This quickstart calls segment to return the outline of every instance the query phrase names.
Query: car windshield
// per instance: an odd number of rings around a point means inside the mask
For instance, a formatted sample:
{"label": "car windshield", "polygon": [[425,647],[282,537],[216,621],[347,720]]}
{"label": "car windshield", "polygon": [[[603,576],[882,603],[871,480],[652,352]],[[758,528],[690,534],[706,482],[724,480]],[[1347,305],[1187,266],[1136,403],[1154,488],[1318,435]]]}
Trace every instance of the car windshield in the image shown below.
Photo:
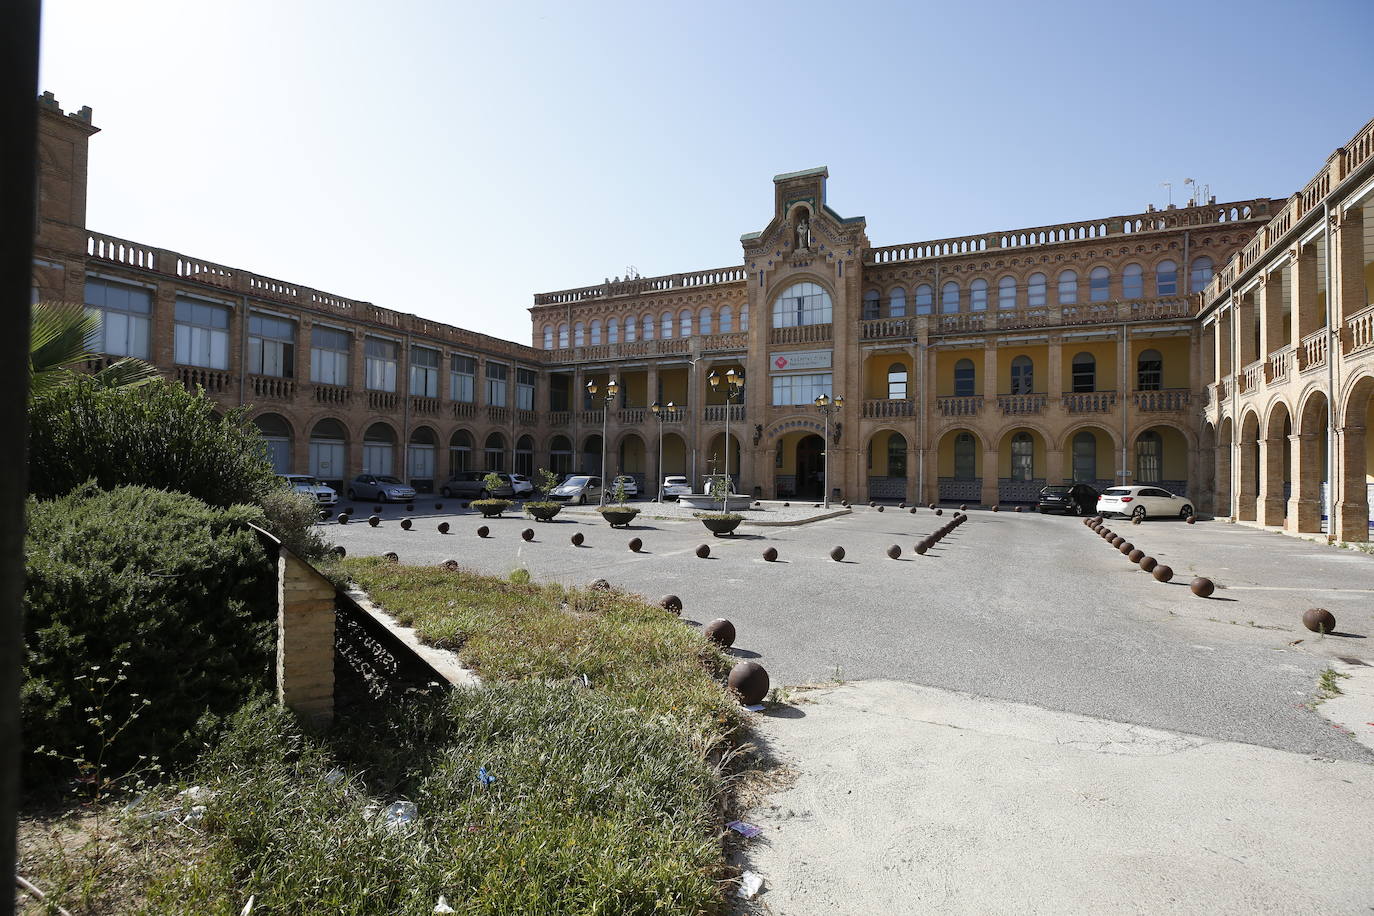
{"label": "car windshield", "polygon": [[1129,488],[1112,488],[1107,490],[1102,494],[1105,496],[1118,496],[1129,495],[1131,491]]}
{"label": "car windshield", "polygon": [[586,486],[590,481],[590,477],[573,477],[566,480],[561,486],[564,487],[577,487]]}
{"label": "car windshield", "polygon": [[397,478],[390,476],[378,476],[375,478],[378,483],[389,484],[401,484],[402,482]]}
{"label": "car windshield", "polygon": [[313,485],[317,483],[313,478],[306,476],[287,476],[283,479],[294,485]]}
{"label": "car windshield", "polygon": [[687,482],[685,477],[670,476],[670,477],[665,478],[665,483],[670,484],[684,484]]}
{"label": "car windshield", "polygon": [[1071,488],[1067,486],[1047,486],[1040,491],[1044,494],[1062,495],[1070,492]]}

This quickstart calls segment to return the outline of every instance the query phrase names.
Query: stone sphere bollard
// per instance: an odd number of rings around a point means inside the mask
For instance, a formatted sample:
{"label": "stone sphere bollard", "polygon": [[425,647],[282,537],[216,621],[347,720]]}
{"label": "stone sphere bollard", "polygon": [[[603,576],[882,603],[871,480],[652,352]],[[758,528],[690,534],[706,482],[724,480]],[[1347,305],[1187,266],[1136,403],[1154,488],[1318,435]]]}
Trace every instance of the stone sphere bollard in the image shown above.
{"label": "stone sphere bollard", "polygon": [[698,558],[708,558],[710,555],[710,545],[702,544],[696,548],[695,553]]}
{"label": "stone sphere bollard", "polygon": [[1158,565],[1158,561],[1154,558],[1150,556],[1143,556],[1137,563],[1144,572],[1152,572]]}
{"label": "stone sphere bollard", "polygon": [[443,503],[439,502],[435,502],[434,507],[435,511],[443,511]]}
{"label": "stone sphere bollard", "polygon": [[531,528],[522,529],[521,535],[522,539],[527,542],[533,541],[535,534],[534,530]]}
{"label": "stone sphere bollard", "polygon": [[961,512],[962,511],[966,512],[967,510],[967,504],[960,504],[959,508]]}
{"label": "stone sphere bollard", "polygon": [[761,665],[752,661],[745,661],[734,666],[728,675],[727,682],[729,688],[737,694],[742,704],[748,706],[761,703],[767,695],[769,688],[769,675]]}
{"label": "stone sphere bollard", "polygon": [[906,503],[904,501],[900,501],[898,507],[900,509],[906,509],[907,507]]}
{"label": "stone sphere bollard", "polygon": [[790,508],[790,502],[784,502],[783,505],[784,508]]}
{"label": "stone sphere bollard", "polygon": [[454,559],[448,559],[441,564],[442,568],[449,571],[455,571],[459,569],[459,563]]}
{"label": "stone sphere bollard", "polygon": [[1014,507],[1014,512],[1018,513],[1022,513],[1023,509],[1020,505]]}
{"label": "stone sphere bollard", "polygon": [[1190,525],[1194,525],[1197,521],[1197,517],[1195,515],[1191,515],[1186,518],[1186,523]]}
{"label": "stone sphere bollard", "polygon": [[885,507],[880,505],[876,507],[879,513],[883,512]]}
{"label": "stone sphere bollard", "polygon": [[480,526],[476,529],[476,533],[479,538],[484,538],[488,537],[489,533],[489,527],[485,526]]}
{"label": "stone sphere bollard", "polygon": [[1193,594],[1202,598],[1207,598],[1211,596],[1215,589],[1215,584],[1211,579],[1204,577],[1196,577],[1190,584],[1190,588]]}
{"label": "stone sphere bollard", "polygon": [[752,505],[756,508],[761,507],[761,501],[756,500]]}
{"label": "stone sphere bollard", "polygon": [[901,554],[901,548],[897,545],[892,545],[887,548],[886,553],[889,558],[895,560],[900,558]]}
{"label": "stone sphere bollard", "polygon": [[777,560],[778,554],[777,548],[769,547],[763,551],[762,557],[767,562],[773,562]]}
{"label": "stone sphere bollard", "polygon": [[918,507],[913,506],[909,508],[909,514],[916,514],[918,510]]}
{"label": "stone sphere bollard", "polygon": [[571,536],[570,540],[573,546],[579,547],[583,544],[585,539],[583,533],[577,532]]}
{"label": "stone sphere bollard", "polygon": [[1142,524],[1143,520],[1140,516],[1132,516],[1131,521],[1131,525],[1138,525]]}
{"label": "stone sphere bollard", "polygon": [[1128,554],[1128,559],[1133,563],[1138,564],[1145,556],[1144,551],[1137,548],[1132,550]]}
{"label": "stone sphere bollard", "polygon": [[437,529],[441,535],[445,535],[449,533],[450,529],[450,523],[446,522],[441,522],[437,525]]}
{"label": "stone sphere bollard", "polygon": [[630,539],[627,545],[629,550],[636,553],[640,552],[643,545],[643,543],[641,539],[637,537]]}
{"label": "stone sphere bollard", "polygon": [[413,503],[408,503],[405,507],[405,511],[409,512],[413,512],[415,511]]}
{"label": "stone sphere bollard", "polygon": [[930,546],[929,542],[925,540],[922,540],[915,545],[914,551],[919,555],[923,555],[926,553]]}
{"label": "stone sphere bollard", "polygon": [[830,552],[830,558],[834,561],[842,561],[845,556],[845,549],[841,546],[835,546]]}
{"label": "stone sphere bollard", "polygon": [[1113,547],[1118,548],[1125,542],[1125,538],[1119,535],[1113,535],[1110,540]]}
{"label": "stone sphere bollard", "polygon": [[1000,509],[999,505],[993,505],[991,511],[995,513],[1001,512],[1000,511]]}
{"label": "stone sphere bollard", "polygon": [[400,527],[404,530],[410,530],[413,526],[413,521],[409,518],[403,518],[400,522]]}
{"label": "stone sphere bollard", "polygon": [[1328,610],[1323,608],[1311,608],[1304,612],[1302,616],[1303,624],[1308,630],[1322,634],[1333,632],[1336,624],[1335,616]]}
{"label": "stone sphere bollard", "polygon": [[727,619],[719,618],[708,623],[703,629],[703,635],[709,640],[722,647],[731,647],[736,639],[736,631],[734,625]]}
{"label": "stone sphere bollard", "polygon": [[341,545],[335,545],[332,549],[333,553],[337,556],[341,558],[346,557],[347,553],[345,548]]}
{"label": "stone sphere bollard", "polygon": [[876,502],[871,500],[868,505],[871,509],[876,507]]}
{"label": "stone sphere bollard", "polygon": [[936,508],[936,504],[934,503],[930,503],[927,508],[931,510],[937,509]]}
{"label": "stone sphere bollard", "polygon": [[677,595],[665,595],[660,599],[659,604],[660,607],[676,615],[680,615],[683,608],[682,600]]}
{"label": "stone sphere bollard", "polygon": [[1131,542],[1126,541],[1118,545],[1118,551],[1124,555],[1129,555],[1130,552],[1136,548]]}
{"label": "stone sphere bollard", "polygon": [[1156,580],[1162,582],[1169,582],[1173,576],[1173,572],[1170,566],[1160,564],[1155,567],[1152,573]]}
{"label": "stone sphere bollard", "polygon": [[936,516],[942,516],[943,514],[943,510],[938,508],[934,510]]}
{"label": "stone sphere bollard", "polygon": [[368,518],[368,522],[369,526],[376,528],[381,522],[381,518],[378,515],[373,515]]}
{"label": "stone sphere bollard", "polygon": [[598,578],[589,583],[588,589],[593,590],[606,591],[610,591],[610,585],[608,581],[603,578]]}
{"label": "stone sphere bollard", "polygon": [[350,517],[347,512],[343,512],[338,514],[336,520],[339,525],[348,524]]}
{"label": "stone sphere bollard", "polygon": [[399,555],[394,552],[389,552],[384,554],[384,558],[389,561],[395,563],[399,563]]}

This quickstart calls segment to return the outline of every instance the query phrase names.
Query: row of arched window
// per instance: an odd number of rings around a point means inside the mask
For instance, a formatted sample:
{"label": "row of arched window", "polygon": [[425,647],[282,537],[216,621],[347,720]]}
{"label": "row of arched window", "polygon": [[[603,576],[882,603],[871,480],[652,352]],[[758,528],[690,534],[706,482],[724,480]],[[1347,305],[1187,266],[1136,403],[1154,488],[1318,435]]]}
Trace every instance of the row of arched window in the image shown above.
{"label": "row of arched window", "polygon": [[[1136,366],[1136,391],[1157,391],[1163,388],[1163,359],[1159,350],[1145,349],[1139,353]],[[1089,393],[1097,391],[1096,378],[1096,359],[1091,353],[1079,352],[1071,360],[1071,393]],[[1013,358],[1010,365],[1009,394],[1035,394],[1034,365],[1032,359],[1024,354]],[[972,397],[977,395],[976,368],[972,359],[962,358],[955,363],[953,374],[954,380],[954,397]],[[895,364],[890,371],[903,368]]]}
{"label": "row of arched window", "polygon": [[[1148,430],[1139,436],[1136,442],[1136,468],[1135,479],[1141,483],[1161,480],[1163,467],[1163,440],[1158,432]],[[1099,480],[1097,437],[1090,431],[1084,430],[1076,434],[1072,441],[1072,479],[1076,482],[1093,482]],[[1022,431],[1013,434],[1010,444],[1010,472],[1012,481],[1034,481],[1039,471],[1035,465],[1035,443],[1030,433]],[[959,433],[954,440],[954,479],[969,480],[976,479],[977,443],[970,433]]]}
{"label": "row of arched window", "polygon": [[[1081,301],[1102,302],[1111,300],[1112,273],[1107,267],[1099,266],[1088,272],[1085,301],[1083,279],[1075,269],[1063,269],[1054,279],[1052,289],[1050,279],[1044,272],[1032,273],[1023,288],[1012,275],[1001,276],[994,291],[985,278],[975,278],[966,288],[951,279],[940,286],[938,312],[944,314],[987,310],[994,297],[997,309],[1043,308],[1052,302],[1056,305],[1073,305]],[[879,290],[868,290],[863,298],[863,319],[868,320],[884,317],[932,314],[936,309],[936,292],[933,284],[923,283],[913,288],[909,302],[907,292],[902,286],[889,290],[885,302]],[[1152,278],[1152,296],[1179,295],[1178,263],[1167,258],[1155,265]],[[1146,297],[1146,270],[1139,264],[1128,264],[1121,274],[1121,299],[1137,299]],[[1194,293],[1202,290],[1213,276],[1214,264],[1209,256],[1200,256],[1192,261],[1188,288]]]}
{"label": "row of arched window", "polygon": [[[643,340],[663,339],[691,337],[695,334],[703,335],[732,333],[736,330],[735,311],[731,306],[722,306],[718,314],[708,305],[695,312],[689,309],[682,309],[675,315],[667,310],[659,316],[648,314],[624,319],[610,318],[603,324],[599,318],[586,323],[579,321],[572,324],[562,323],[556,327],[547,323],[543,329],[543,348],[547,349],[588,346]],[[743,305],[739,311],[738,331],[747,331],[749,324],[748,305]]]}

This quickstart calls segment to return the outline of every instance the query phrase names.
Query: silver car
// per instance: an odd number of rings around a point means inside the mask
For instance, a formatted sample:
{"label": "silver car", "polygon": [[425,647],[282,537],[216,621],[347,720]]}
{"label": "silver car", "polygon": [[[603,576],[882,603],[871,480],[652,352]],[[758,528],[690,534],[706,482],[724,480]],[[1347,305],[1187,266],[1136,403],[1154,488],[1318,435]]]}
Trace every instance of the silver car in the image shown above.
{"label": "silver car", "polygon": [[416,490],[393,476],[364,474],[358,476],[350,483],[347,493],[349,500],[375,500],[380,502],[413,500],[416,496]]}
{"label": "silver car", "polygon": [[332,506],[337,503],[337,493],[332,488],[322,484],[313,477],[308,475],[300,475],[289,474],[278,476],[296,492],[304,494],[315,500],[319,505]]}
{"label": "silver car", "polygon": [[568,478],[553,489],[549,494],[549,498],[556,501],[583,504],[590,502],[599,502],[601,497],[601,479],[597,477],[579,475]]}

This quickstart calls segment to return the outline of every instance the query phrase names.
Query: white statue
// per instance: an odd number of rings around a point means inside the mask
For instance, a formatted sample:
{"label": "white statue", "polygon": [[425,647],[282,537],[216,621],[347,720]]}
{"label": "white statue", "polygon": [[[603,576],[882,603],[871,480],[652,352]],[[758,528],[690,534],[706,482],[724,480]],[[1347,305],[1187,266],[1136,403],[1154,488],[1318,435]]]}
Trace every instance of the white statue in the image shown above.
{"label": "white statue", "polygon": [[809,249],[810,238],[809,223],[805,217],[802,217],[797,224],[797,245],[798,249]]}

